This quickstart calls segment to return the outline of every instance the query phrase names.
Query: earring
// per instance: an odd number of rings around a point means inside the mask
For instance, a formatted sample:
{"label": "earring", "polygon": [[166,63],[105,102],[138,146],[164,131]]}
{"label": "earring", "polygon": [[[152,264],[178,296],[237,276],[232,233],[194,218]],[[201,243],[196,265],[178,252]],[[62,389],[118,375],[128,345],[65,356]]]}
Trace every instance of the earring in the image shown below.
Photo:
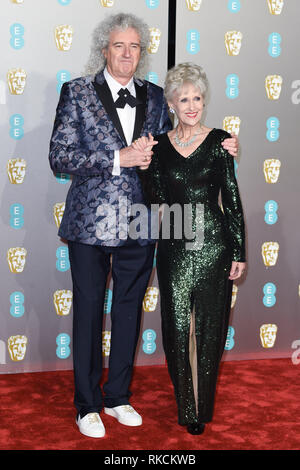
{"label": "earring", "polygon": [[169,108],[169,112],[173,114],[175,113],[174,109],[173,108]]}

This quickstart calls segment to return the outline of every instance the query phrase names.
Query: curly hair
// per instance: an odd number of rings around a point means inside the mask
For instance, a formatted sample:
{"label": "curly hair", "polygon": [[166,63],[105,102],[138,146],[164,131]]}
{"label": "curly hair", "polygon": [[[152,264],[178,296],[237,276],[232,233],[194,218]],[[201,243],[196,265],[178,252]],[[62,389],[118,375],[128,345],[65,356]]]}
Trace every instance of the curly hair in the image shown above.
{"label": "curly hair", "polygon": [[208,82],[206,74],[201,66],[198,66],[197,64],[189,62],[184,62],[186,63],[181,63],[173,67],[168,71],[166,76],[165,81],[164,93],[167,101],[172,101],[173,93],[180,90],[180,89],[186,82],[191,83],[197,88],[199,88],[204,99],[208,91]]}
{"label": "curly hair", "polygon": [[138,34],[140,38],[141,56],[135,75],[140,78],[144,78],[147,69],[148,61],[147,47],[150,39],[149,29],[148,25],[135,15],[124,13],[121,13],[112,15],[100,22],[95,28],[92,34],[92,41],[90,55],[85,68],[85,74],[94,76],[106,66],[106,60],[102,51],[108,48],[110,35],[111,31],[120,30],[124,31],[129,28],[134,29]]}

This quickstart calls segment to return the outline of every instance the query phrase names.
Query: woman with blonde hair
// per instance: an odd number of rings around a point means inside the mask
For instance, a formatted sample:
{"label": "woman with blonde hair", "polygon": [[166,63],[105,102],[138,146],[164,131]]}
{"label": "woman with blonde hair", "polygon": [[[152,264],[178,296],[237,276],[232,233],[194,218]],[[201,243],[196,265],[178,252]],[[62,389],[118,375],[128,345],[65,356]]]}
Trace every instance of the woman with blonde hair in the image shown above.
{"label": "woman with blonde hair", "polygon": [[[182,209],[181,217],[170,217],[170,237],[165,237],[163,218],[157,253],[157,271],[160,290],[163,343],[171,379],[173,383],[178,409],[178,422],[192,434],[202,434],[206,423],[212,420],[215,392],[219,366],[224,348],[228,326],[233,281],[241,276],[245,270],[245,241],[243,212],[237,182],[235,176],[233,159],[221,144],[229,135],[224,130],[206,127],[202,122],[202,118],[208,86],[206,75],[200,66],[190,63],[182,63],[169,70],[166,77],[164,93],[171,111],[177,115],[178,124],[174,129],[157,137],[142,137],[133,144],[141,150],[153,146],[153,155],[151,163],[140,167],[139,173],[147,203],[165,204],[168,209],[176,205]],[[187,236],[186,218],[184,212],[190,208],[190,224],[196,237],[193,243]],[[220,207],[219,194],[222,202]]]}

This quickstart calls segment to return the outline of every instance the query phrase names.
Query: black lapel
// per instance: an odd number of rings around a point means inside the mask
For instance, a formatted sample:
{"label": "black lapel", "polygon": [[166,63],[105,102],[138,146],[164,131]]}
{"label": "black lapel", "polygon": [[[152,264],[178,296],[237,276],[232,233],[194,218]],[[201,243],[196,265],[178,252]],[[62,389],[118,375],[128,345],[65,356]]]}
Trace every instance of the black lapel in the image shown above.
{"label": "black lapel", "polygon": [[94,80],[93,85],[101,102],[110,118],[119,134],[124,143],[127,145],[126,139],[120,122],[116,108],[115,108],[111,92],[107,83],[105,79],[102,85],[95,81]]}
{"label": "black lapel", "polygon": [[139,138],[141,133],[142,129],[145,119],[145,114],[147,98],[147,87],[145,83],[141,86],[135,84],[136,93],[136,97],[139,101],[141,103],[136,106],[136,114],[134,130],[133,135],[133,141],[138,138]]}

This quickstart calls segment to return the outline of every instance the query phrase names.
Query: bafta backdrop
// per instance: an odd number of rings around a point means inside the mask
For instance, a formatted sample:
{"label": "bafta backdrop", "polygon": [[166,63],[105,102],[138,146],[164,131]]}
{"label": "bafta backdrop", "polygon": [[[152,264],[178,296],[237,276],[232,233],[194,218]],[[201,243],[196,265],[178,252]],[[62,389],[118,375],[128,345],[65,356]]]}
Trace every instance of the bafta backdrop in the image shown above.
{"label": "bafta backdrop", "polygon": [[[223,128],[239,135],[240,150],[235,166],[246,218],[248,265],[247,276],[233,286],[230,324],[225,348],[224,361],[258,358],[289,357],[296,367],[300,362],[299,261],[298,241],[300,229],[298,211],[299,177],[299,148],[298,144],[300,100],[300,81],[298,56],[300,4],[297,0],[85,0],[2,0],[0,36],[1,48],[0,104],[1,150],[1,239],[0,250],[1,256],[0,373],[72,369],[72,287],[67,244],[57,236],[71,179],[67,174],[51,174],[48,162],[49,141],[60,91],[63,83],[82,75],[88,58],[92,32],[96,24],[109,14],[122,11],[134,13],[148,22],[151,38],[148,46],[149,66],[145,79],[162,86],[168,66],[169,14],[176,15],[175,62],[191,61],[203,66],[208,75],[210,90],[205,119],[207,126]],[[136,365],[165,364],[160,331],[160,298],[154,260],[153,271],[143,302],[142,330],[136,360]],[[113,283],[110,278],[107,284],[102,349],[104,360],[108,360],[110,348],[110,313]]]}

